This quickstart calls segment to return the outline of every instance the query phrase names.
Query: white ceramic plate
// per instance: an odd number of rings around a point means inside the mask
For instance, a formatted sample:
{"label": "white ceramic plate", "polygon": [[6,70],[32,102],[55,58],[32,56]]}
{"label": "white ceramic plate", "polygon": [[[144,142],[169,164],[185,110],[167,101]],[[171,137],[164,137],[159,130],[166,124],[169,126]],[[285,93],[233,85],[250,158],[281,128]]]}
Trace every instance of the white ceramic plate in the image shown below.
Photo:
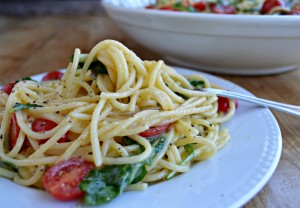
{"label": "white ceramic plate", "polygon": [[[194,165],[189,172],[178,176],[169,181],[165,181],[151,186],[145,191],[136,191],[126,192],[109,203],[101,206],[105,208],[120,207],[141,208],[164,207],[197,207],[206,208],[211,207],[215,208],[234,207],[238,207],[243,205],[260,191],[270,178],[274,171],[280,158],[282,143],[281,133],[278,125],[273,115],[268,109],[257,107],[243,102],[239,102],[239,106],[232,120],[226,123],[224,127],[228,128],[231,135],[231,141],[212,158]],[[79,201],[65,203],[54,200],[46,192],[20,186],[4,178],[0,178],[1,190],[0,188],[1,203],[1,207],[49,207],[53,208],[62,207],[79,207],[83,204]],[[252,94],[244,89],[230,82],[208,74],[204,74],[210,81],[229,90],[246,94]],[[185,75],[199,73],[195,71],[179,68],[177,68],[179,72]],[[40,81],[41,75],[32,77]]]}
{"label": "white ceramic plate", "polygon": [[289,71],[298,68],[300,64],[299,53],[300,55],[300,16],[287,15],[283,16],[275,15],[235,15],[164,11],[145,9],[144,7],[155,0],[132,0],[128,1],[120,0],[102,0],[103,5],[107,13],[126,33],[140,44],[158,53],[171,63],[178,65],[217,73],[243,75],[263,75],[280,73]]}

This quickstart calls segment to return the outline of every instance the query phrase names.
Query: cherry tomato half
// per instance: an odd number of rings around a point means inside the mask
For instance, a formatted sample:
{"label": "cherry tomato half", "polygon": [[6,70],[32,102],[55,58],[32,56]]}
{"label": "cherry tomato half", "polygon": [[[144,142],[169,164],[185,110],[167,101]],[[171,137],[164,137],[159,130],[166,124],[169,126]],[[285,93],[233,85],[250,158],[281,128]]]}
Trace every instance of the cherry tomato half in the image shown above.
{"label": "cherry tomato half", "polygon": [[193,7],[198,11],[205,11],[206,10],[206,6],[205,2],[200,2],[202,1],[195,3],[194,2]]}
{"label": "cherry tomato half", "polygon": [[176,9],[170,6],[162,6],[164,7],[160,7],[159,10],[163,10],[174,11],[178,11]]}
{"label": "cherry tomato half", "polygon": [[281,0],[265,0],[262,6],[261,11],[262,14],[267,14],[275,7],[281,6],[279,7],[284,7],[284,2]]}
{"label": "cherry tomato half", "polygon": [[42,79],[42,81],[56,80],[60,80],[63,76],[64,74],[62,72],[58,71],[54,71],[47,73]]}
{"label": "cherry tomato half", "polygon": [[[35,120],[34,120],[32,124],[32,130],[35,132],[42,132],[51,130],[57,126],[58,125],[54,122],[50,120],[39,118]],[[68,131],[65,135],[58,140],[58,143],[62,143],[67,141],[68,140],[67,138],[69,134],[69,132]],[[46,142],[48,140],[46,139],[42,140],[40,140],[39,144],[42,144]]]}
{"label": "cherry tomato half", "polygon": [[20,128],[17,122],[16,114],[13,114],[11,118],[9,134],[10,136],[9,144],[12,149],[16,144],[17,140],[19,136],[20,130]]}
{"label": "cherry tomato half", "polygon": [[236,14],[237,12],[234,6],[226,6],[218,5],[214,3],[210,3],[212,4],[209,4],[210,10],[211,8],[212,13],[219,14]]}
{"label": "cherry tomato half", "polygon": [[67,160],[59,162],[54,166],[49,169],[45,174],[43,178],[43,184],[46,191],[56,199],[63,201],[67,201],[77,199],[83,196],[84,192],[79,189],[78,185],[84,178],[93,167],[94,169],[94,164],[90,162],[84,160],[80,158],[72,158]]}
{"label": "cherry tomato half", "polygon": [[[224,97],[218,96],[218,112],[228,113],[226,112],[228,112],[230,108],[229,103],[229,99]],[[237,100],[234,100],[235,105],[236,109],[238,107],[238,103]]]}
{"label": "cherry tomato half", "polygon": [[16,83],[14,82],[15,83],[10,83],[3,86],[1,88],[2,91],[9,95],[11,94],[12,90]]}
{"label": "cherry tomato half", "polygon": [[154,9],[154,6],[153,5],[149,5],[144,8],[148,9]]}
{"label": "cherry tomato half", "polygon": [[140,136],[144,137],[148,138],[146,137],[151,137],[159,135],[163,133],[168,130],[171,126],[173,124],[167,124],[165,125],[153,127],[151,127],[143,132],[139,133]]}

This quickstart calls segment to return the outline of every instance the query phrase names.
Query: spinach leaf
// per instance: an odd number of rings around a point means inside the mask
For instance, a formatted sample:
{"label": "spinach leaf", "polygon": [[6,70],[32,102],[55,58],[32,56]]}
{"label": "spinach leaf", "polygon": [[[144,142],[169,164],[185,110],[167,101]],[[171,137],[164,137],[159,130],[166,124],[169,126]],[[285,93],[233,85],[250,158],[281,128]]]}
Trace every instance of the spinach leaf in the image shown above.
{"label": "spinach leaf", "polygon": [[[167,136],[161,135],[153,144],[153,150],[150,156],[143,162],[133,164],[105,166],[101,169],[98,168],[92,169],[79,185],[80,189],[85,192],[85,196],[84,200],[86,205],[97,205],[105,203],[111,200],[121,194],[129,184],[139,183],[145,176],[147,173],[145,166],[145,164],[151,164],[152,160],[155,156],[163,147],[166,137]],[[124,137],[121,139],[131,139],[128,137]]]}
{"label": "spinach leaf", "polygon": [[105,203],[111,200],[122,193],[125,189],[131,182],[135,180],[137,175],[141,175],[141,168],[145,168],[143,163],[137,163],[135,164],[106,166],[101,169],[97,168],[90,171],[89,173],[79,185],[80,189],[86,193],[84,199],[86,205],[97,205]]}
{"label": "spinach leaf", "polygon": [[107,68],[105,66],[102,62],[96,61],[94,62],[92,62],[89,67],[89,68],[91,71],[92,72],[91,75],[92,76],[96,78],[98,74],[108,74]]}
{"label": "spinach leaf", "polygon": [[133,145],[133,144],[137,144],[138,143],[129,137],[125,136],[124,137],[123,135],[122,140],[126,146]]}
{"label": "spinach leaf", "polygon": [[26,109],[32,108],[43,107],[42,105],[27,103],[26,104],[16,103],[17,104],[13,105],[13,109],[8,112],[10,113]]}
{"label": "spinach leaf", "polygon": [[152,146],[153,146],[153,149],[150,156],[145,160],[145,164],[149,165],[149,167],[152,163],[153,158],[154,158],[159,151],[162,150],[163,147],[166,139],[166,137],[167,136],[163,135],[161,136],[154,142]]}
{"label": "spinach leaf", "polygon": [[190,84],[196,88],[196,89],[200,89],[204,87],[205,86],[205,82],[201,80],[189,80]]}
{"label": "spinach leaf", "polygon": [[[189,154],[186,158],[179,163],[179,165],[185,165],[193,159],[195,155],[194,149],[192,145],[190,144],[188,144],[184,146],[185,149]],[[176,173],[176,171],[172,171],[167,177],[168,180],[174,177]]]}
{"label": "spinach leaf", "polygon": [[16,172],[18,172],[18,167],[15,165],[13,163],[2,160],[0,160],[0,167],[10,170]]}
{"label": "spinach leaf", "polygon": [[134,180],[130,183],[133,184],[140,182],[144,177],[145,177],[148,172],[146,168],[145,169],[145,165],[143,165],[137,170]]}
{"label": "spinach leaf", "polygon": [[[106,66],[101,62],[97,60],[93,60],[89,67],[89,70],[91,70],[91,76],[94,78],[96,78],[98,74],[108,74],[108,72]],[[79,61],[78,65],[78,69],[84,68],[83,67],[84,65],[84,61]],[[69,62],[73,62],[74,56],[73,54],[69,59]]]}

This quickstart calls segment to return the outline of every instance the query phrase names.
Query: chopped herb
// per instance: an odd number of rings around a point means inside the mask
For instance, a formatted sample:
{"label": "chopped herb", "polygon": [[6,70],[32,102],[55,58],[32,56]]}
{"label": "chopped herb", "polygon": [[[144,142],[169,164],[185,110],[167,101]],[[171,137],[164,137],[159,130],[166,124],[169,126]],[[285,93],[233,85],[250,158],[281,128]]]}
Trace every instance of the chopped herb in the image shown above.
{"label": "chopped herb", "polygon": [[26,104],[16,103],[13,107],[13,109],[8,112],[10,113],[26,109],[39,107],[43,107],[42,105],[27,103]]}

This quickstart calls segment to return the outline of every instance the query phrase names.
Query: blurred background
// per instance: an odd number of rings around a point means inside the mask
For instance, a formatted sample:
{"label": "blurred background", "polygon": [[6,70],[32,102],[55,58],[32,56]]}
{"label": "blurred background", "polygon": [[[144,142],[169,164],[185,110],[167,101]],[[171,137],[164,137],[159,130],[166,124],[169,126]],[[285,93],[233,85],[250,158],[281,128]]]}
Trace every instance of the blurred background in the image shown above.
{"label": "blurred background", "polygon": [[64,14],[74,15],[74,14],[78,15],[95,14],[103,11],[101,4],[98,3],[102,0],[0,0],[0,15],[26,16],[31,15],[60,15]]}

